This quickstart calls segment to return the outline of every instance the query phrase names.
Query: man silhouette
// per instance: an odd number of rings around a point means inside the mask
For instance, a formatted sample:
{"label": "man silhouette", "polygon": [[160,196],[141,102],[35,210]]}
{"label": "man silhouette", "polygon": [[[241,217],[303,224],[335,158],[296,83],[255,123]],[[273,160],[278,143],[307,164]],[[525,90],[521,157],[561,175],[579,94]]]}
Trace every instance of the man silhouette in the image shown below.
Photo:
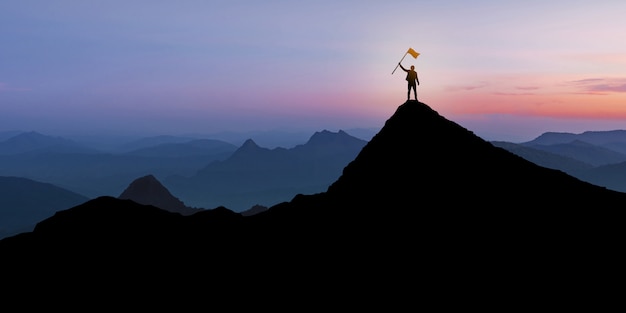
{"label": "man silhouette", "polygon": [[410,70],[405,69],[399,62],[398,64],[401,68],[403,71],[407,72],[406,80],[408,81],[407,101],[410,100],[410,92],[412,88],[414,92],[415,99],[417,102],[416,85],[419,85],[419,80],[417,74],[417,72],[413,69],[415,69],[414,65],[411,65]]}

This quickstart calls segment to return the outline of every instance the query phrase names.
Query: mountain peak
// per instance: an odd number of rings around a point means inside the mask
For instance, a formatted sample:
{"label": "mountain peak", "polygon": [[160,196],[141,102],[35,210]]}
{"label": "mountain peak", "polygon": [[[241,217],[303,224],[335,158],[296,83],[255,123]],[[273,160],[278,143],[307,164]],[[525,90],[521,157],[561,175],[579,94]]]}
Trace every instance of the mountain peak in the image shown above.
{"label": "mountain peak", "polygon": [[132,200],[138,203],[146,205],[152,205],[168,211],[180,213],[184,215],[190,215],[201,210],[187,207],[184,203],[170,193],[170,191],[161,184],[153,175],[149,174],[135,180],[122,192],[118,198]]}
{"label": "mountain peak", "polygon": [[334,143],[343,144],[353,142],[361,142],[365,143],[366,141],[352,136],[340,129],[338,132],[333,132],[326,130],[324,130],[320,132],[315,132],[310,138],[306,144],[308,146],[314,146],[325,145],[330,143]]}
{"label": "mountain peak", "polygon": [[449,199],[454,202],[454,206],[469,206],[478,205],[483,208],[490,207],[495,208],[503,205],[493,201],[493,197],[500,199],[514,199],[520,204],[535,205],[535,199],[546,199],[543,203],[565,208],[568,204],[575,205],[577,201],[572,196],[575,189],[594,197],[605,193],[618,197],[624,197],[607,191],[603,188],[583,182],[562,172],[541,167],[488,142],[454,122],[447,120],[426,104],[416,101],[408,101],[400,105],[381,130],[363,149],[361,153],[344,169],[343,174],[329,189],[329,193],[348,193],[362,204],[370,206],[374,203],[394,207],[412,207],[419,198],[416,194],[433,199]]}
{"label": "mountain peak", "polygon": [[247,139],[242,145],[240,148],[243,149],[255,149],[260,147],[251,139]]}
{"label": "mountain peak", "polygon": [[247,139],[238,149],[233,152],[229,158],[230,159],[234,159],[247,158],[252,154],[258,153],[262,151],[265,152],[269,151],[269,149],[260,147],[251,139]]}

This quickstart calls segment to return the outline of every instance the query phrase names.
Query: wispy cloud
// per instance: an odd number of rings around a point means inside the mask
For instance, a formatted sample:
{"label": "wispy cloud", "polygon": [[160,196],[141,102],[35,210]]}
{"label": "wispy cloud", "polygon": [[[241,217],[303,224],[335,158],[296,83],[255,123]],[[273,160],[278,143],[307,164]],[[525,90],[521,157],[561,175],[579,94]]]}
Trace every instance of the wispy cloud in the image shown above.
{"label": "wispy cloud", "polygon": [[515,92],[499,91],[491,93],[494,95],[501,96],[529,96],[536,95],[536,93],[530,91],[532,91],[537,90],[541,88],[537,86],[517,86],[513,88],[522,92]]}
{"label": "wispy cloud", "polygon": [[456,85],[446,86],[445,89],[446,91],[450,91],[454,92],[459,91],[469,91],[486,87],[489,85],[485,82],[481,82],[481,83],[473,85]]}
{"label": "wispy cloud", "polygon": [[572,81],[567,82],[567,84],[573,86],[578,89],[577,93],[593,95],[605,95],[611,93],[626,93],[626,78],[587,78],[589,79],[584,79]]}
{"label": "wispy cloud", "polygon": [[518,93],[512,92],[494,92],[493,95],[506,96],[523,96],[536,95],[535,93],[527,92]]}
{"label": "wispy cloud", "polygon": [[515,88],[515,89],[522,90],[537,90],[541,88],[537,86],[518,86],[516,87]]}

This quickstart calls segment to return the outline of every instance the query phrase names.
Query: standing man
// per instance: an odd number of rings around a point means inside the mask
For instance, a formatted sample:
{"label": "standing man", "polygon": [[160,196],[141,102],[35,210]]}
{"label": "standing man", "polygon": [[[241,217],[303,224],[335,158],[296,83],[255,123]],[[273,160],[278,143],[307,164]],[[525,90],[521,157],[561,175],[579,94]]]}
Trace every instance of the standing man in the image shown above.
{"label": "standing man", "polygon": [[407,101],[410,100],[410,92],[413,88],[415,100],[417,101],[416,86],[417,85],[419,85],[419,80],[417,74],[417,72],[413,69],[415,69],[414,65],[411,65],[410,70],[405,69],[399,62],[398,64],[401,68],[403,71],[407,72],[406,80],[408,81]]}

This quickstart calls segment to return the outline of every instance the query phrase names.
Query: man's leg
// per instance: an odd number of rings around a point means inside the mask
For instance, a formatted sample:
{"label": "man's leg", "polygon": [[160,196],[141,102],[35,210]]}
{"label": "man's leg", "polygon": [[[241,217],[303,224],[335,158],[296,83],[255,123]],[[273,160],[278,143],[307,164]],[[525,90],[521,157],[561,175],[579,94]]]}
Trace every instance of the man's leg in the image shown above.
{"label": "man's leg", "polygon": [[410,96],[411,86],[409,83],[407,93],[407,101],[410,100]]}

